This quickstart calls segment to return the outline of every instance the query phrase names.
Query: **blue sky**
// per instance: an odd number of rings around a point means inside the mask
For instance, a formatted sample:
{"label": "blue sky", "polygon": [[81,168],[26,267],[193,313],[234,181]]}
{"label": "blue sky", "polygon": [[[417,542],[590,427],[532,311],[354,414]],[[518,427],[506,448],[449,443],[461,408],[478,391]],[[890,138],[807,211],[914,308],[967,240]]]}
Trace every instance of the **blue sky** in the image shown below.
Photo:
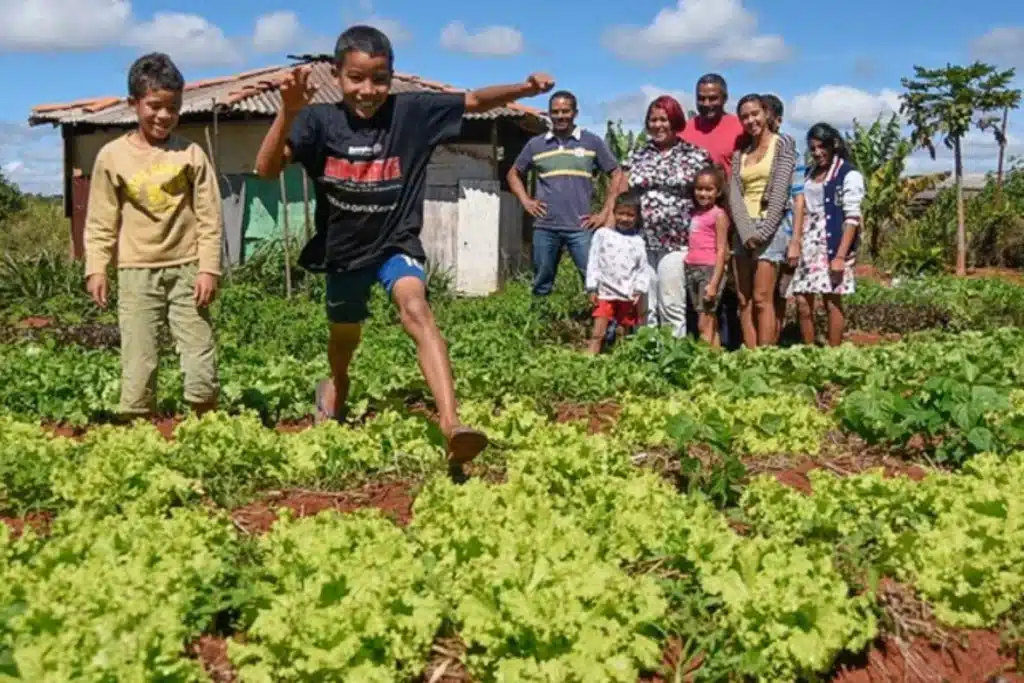
{"label": "blue sky", "polygon": [[[190,80],[227,74],[254,67],[284,63],[289,52],[328,49],[339,31],[353,22],[373,23],[385,29],[396,42],[397,69],[466,87],[519,80],[534,69],[546,71],[581,97],[581,122],[601,131],[607,117],[638,125],[648,101],[664,91],[690,101],[695,78],[708,70],[726,75],[734,101],[747,91],[776,92],[787,104],[787,119],[794,134],[819,119],[846,126],[855,117],[866,121],[899,105],[900,77],[912,74],[912,65],[937,66],[980,58],[1024,72],[1024,1],[992,0],[981,11],[971,3],[942,0],[861,0],[853,11],[841,3],[822,10],[804,0],[637,0],[627,3],[599,0],[560,2],[524,0],[514,3],[461,2],[454,0],[306,0],[292,9],[277,0],[249,0],[245,3],[187,0],[0,0],[0,68],[8,81],[0,108],[0,168],[28,191],[53,191],[60,186],[60,138],[51,128],[26,129],[25,122],[32,105],[94,96],[123,94],[125,70],[136,54],[153,48],[170,52]],[[975,171],[994,165],[994,147],[984,135],[972,136],[967,163]],[[1024,154],[1024,113],[1011,127],[1011,153]],[[914,171],[948,166],[947,158],[934,163],[919,154]]]}

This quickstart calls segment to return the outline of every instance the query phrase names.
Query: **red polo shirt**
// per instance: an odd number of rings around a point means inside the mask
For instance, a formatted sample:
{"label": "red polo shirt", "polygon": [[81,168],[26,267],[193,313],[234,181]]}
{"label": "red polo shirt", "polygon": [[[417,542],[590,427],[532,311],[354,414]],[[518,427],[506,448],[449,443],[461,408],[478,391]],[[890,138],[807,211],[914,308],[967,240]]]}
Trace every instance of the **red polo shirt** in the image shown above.
{"label": "red polo shirt", "polygon": [[685,128],[679,135],[680,138],[707,151],[715,164],[723,166],[728,175],[731,171],[731,164],[732,156],[738,147],[744,132],[742,125],[737,116],[730,114],[725,114],[714,124],[709,126],[704,119],[696,117],[687,121]]}

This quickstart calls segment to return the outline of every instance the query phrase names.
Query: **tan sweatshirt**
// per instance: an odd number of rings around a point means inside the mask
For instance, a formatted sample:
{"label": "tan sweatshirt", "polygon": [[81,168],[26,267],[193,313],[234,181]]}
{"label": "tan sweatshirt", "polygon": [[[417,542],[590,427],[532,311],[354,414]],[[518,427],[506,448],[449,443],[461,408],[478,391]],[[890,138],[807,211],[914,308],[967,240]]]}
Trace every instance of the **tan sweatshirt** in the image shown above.
{"label": "tan sweatshirt", "polygon": [[145,146],[133,140],[134,133],[124,135],[104,145],[98,154],[92,172],[85,230],[86,275],[105,272],[113,257],[115,242],[117,247],[117,264],[119,268],[148,268],[174,266],[198,261],[199,271],[219,275],[221,271],[222,227],[221,197],[215,172],[205,152],[197,144],[173,135],[160,147]]}

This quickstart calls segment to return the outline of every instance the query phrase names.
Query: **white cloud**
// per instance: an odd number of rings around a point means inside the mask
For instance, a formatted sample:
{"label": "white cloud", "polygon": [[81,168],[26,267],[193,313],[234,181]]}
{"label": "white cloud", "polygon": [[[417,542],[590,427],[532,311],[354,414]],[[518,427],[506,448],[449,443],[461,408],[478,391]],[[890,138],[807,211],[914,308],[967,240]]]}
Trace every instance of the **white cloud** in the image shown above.
{"label": "white cloud", "polygon": [[399,44],[408,42],[412,37],[411,33],[399,20],[372,15],[359,22],[374,27],[386,34],[393,44]]}
{"label": "white cloud", "polygon": [[0,0],[0,51],[18,52],[71,51],[93,50],[120,44],[137,49],[163,51],[172,55],[179,64],[198,66],[233,65],[243,61],[241,48],[217,26],[197,15],[173,12],[157,12],[150,21],[140,22],[133,14],[131,0],[75,0],[72,8],[67,0]]}
{"label": "white cloud", "polygon": [[730,37],[712,48],[709,53],[709,58],[714,61],[724,63],[735,63],[768,64],[784,61],[789,55],[789,49],[780,35],[756,35],[743,37]]}
{"label": "white cloud", "polygon": [[[962,145],[962,154],[965,170],[969,172],[995,171],[998,160],[998,146],[992,133],[973,130],[965,136]],[[936,150],[936,159],[932,159],[926,150],[917,150],[908,160],[907,169],[908,173],[926,173],[953,170],[953,153],[941,141],[937,141]],[[1010,130],[1007,136],[1006,165],[1008,169],[1010,158],[1024,156],[1024,131]]]}
{"label": "white cloud", "polygon": [[758,34],[757,18],[743,4],[743,0],[678,0],[676,6],[660,10],[649,25],[642,27],[631,25],[615,26],[604,34],[604,45],[623,59],[636,62],[658,63],[675,54],[702,53],[715,62],[773,63],[786,59],[790,52],[781,36]]}
{"label": "white cloud", "polygon": [[62,171],[63,147],[59,133],[47,127],[30,128],[22,122],[0,121],[0,167],[8,180],[18,185],[22,191],[46,194],[59,194],[63,187]]}
{"label": "white cloud", "polygon": [[132,9],[130,0],[75,0],[73,4],[66,0],[0,0],[0,51],[16,51],[89,50],[113,43],[130,23]]}
{"label": "white cloud", "polygon": [[443,48],[453,51],[466,53],[478,56],[485,56],[504,57],[518,54],[523,51],[525,43],[521,32],[511,27],[503,26],[487,26],[474,33],[470,33],[461,21],[453,21],[443,28],[440,37],[440,43]]}
{"label": "white cloud", "polygon": [[236,65],[244,59],[238,45],[226,37],[222,29],[198,15],[173,12],[161,12],[155,14],[151,21],[134,25],[124,39],[126,45],[144,50],[153,50],[168,53],[179,65],[194,66],[219,66]]}
{"label": "white cloud", "polygon": [[287,11],[277,11],[257,17],[252,42],[253,49],[258,52],[265,53],[281,52],[290,48],[297,43],[302,32],[299,20],[295,12]]}
{"label": "white cloud", "polygon": [[[399,44],[409,42],[412,38],[412,33],[398,20],[383,16],[376,11],[374,0],[357,0],[358,9],[355,13],[344,12],[343,23],[351,25],[360,24],[374,27],[386,34],[393,44]],[[332,39],[330,51],[333,51],[334,39]]]}
{"label": "white cloud", "polygon": [[[662,95],[670,95],[679,101],[685,110],[690,110],[694,109],[693,94],[682,91],[662,88],[649,84],[640,86],[638,90],[620,95],[599,105],[598,111],[586,117],[596,123],[604,124],[609,120],[617,122],[621,121],[625,128],[637,130],[644,128],[644,119],[648,105],[655,99]],[[587,116],[587,111],[582,113]]]}
{"label": "white cloud", "polygon": [[1024,25],[1014,27],[1001,27],[995,28],[974,41],[971,46],[971,51],[979,58],[994,63],[1001,67],[1013,67],[1024,70]]}
{"label": "white cloud", "polygon": [[796,96],[786,110],[786,120],[790,123],[809,126],[819,122],[827,122],[841,128],[851,128],[854,119],[863,124],[870,124],[879,116],[885,114],[898,113],[900,106],[900,93],[887,88],[877,93],[870,93],[851,86],[837,85],[827,85],[820,88],[815,92]]}

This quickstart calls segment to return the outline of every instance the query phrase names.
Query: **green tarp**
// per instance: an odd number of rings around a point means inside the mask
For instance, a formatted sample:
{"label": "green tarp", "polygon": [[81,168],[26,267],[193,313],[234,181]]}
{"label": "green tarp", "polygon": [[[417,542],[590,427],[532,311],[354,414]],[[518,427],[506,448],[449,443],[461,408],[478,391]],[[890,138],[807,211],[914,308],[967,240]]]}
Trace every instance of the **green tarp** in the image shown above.
{"label": "green tarp", "polygon": [[[253,175],[245,177],[245,206],[242,222],[244,238],[244,257],[248,258],[266,240],[283,238],[284,208],[279,180],[265,180]],[[292,240],[304,245],[307,227],[303,197],[303,171],[298,165],[290,165],[284,172],[289,234]],[[310,234],[315,230],[312,224],[315,203],[313,185],[308,182]]]}

